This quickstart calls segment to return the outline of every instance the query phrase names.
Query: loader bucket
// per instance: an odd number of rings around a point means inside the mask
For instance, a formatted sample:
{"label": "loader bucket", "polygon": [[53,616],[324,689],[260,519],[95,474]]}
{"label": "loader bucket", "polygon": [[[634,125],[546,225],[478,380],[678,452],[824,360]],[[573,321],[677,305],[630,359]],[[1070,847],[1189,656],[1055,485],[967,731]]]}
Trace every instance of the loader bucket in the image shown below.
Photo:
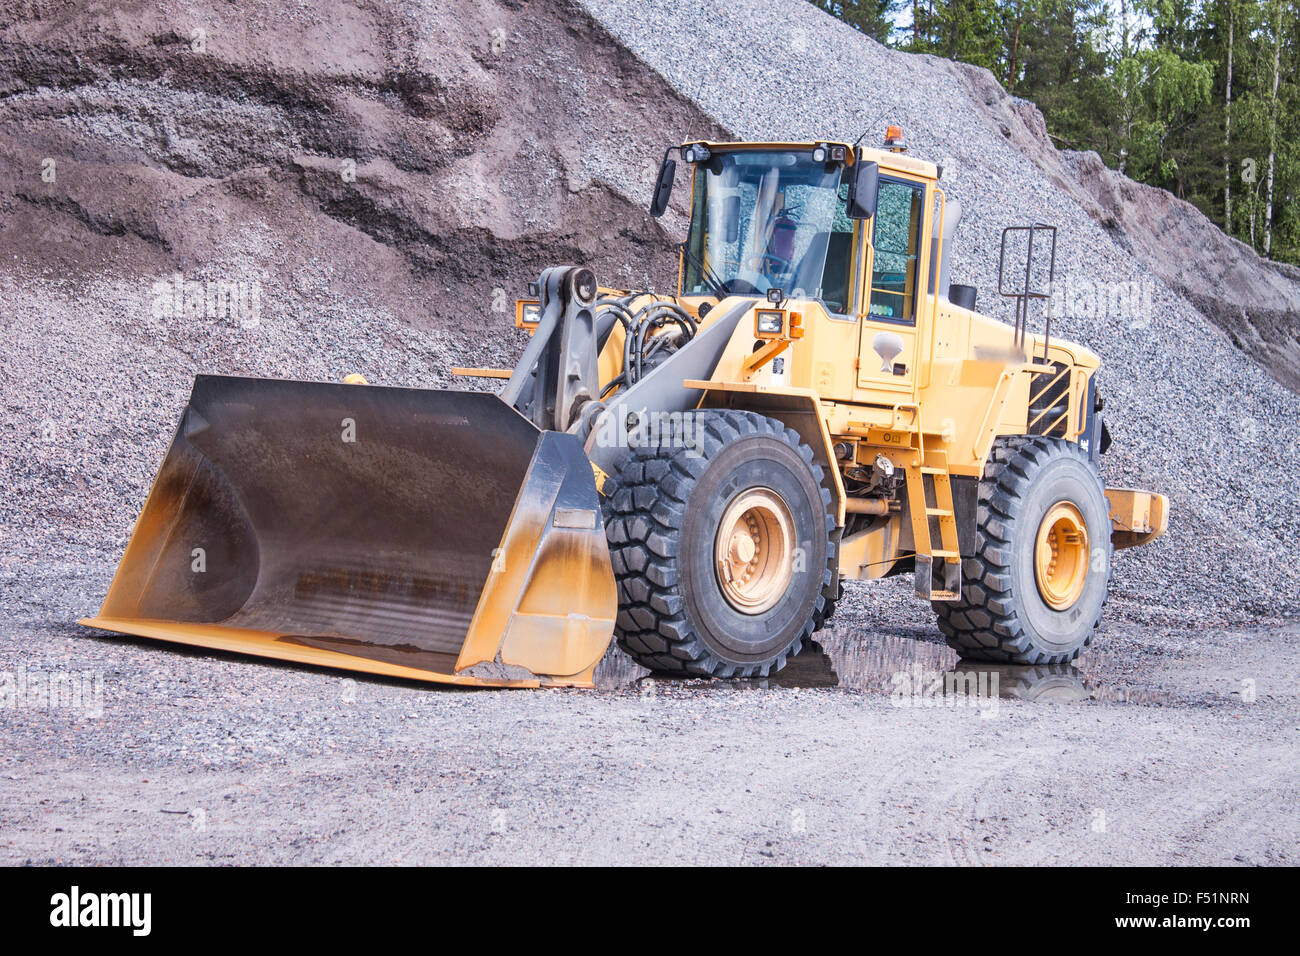
{"label": "loader bucket", "polygon": [[488,686],[587,686],[612,634],[617,599],[591,465],[574,436],[539,430],[495,395],[200,375],[100,612],[81,623],[110,631],[324,666],[431,681]]}

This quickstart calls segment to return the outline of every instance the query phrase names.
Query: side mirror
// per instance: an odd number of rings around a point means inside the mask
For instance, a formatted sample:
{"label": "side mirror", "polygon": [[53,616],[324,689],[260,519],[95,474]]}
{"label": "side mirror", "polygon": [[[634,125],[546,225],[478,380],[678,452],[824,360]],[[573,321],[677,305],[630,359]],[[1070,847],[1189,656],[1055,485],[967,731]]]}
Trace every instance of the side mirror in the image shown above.
{"label": "side mirror", "polygon": [[879,168],[877,163],[860,161],[852,167],[852,177],[847,198],[847,215],[851,218],[857,220],[869,219],[874,215],[876,210],[879,176]]}
{"label": "side mirror", "polygon": [[649,210],[651,216],[657,218],[662,216],[667,207],[674,183],[676,163],[674,160],[665,157],[659,171]]}

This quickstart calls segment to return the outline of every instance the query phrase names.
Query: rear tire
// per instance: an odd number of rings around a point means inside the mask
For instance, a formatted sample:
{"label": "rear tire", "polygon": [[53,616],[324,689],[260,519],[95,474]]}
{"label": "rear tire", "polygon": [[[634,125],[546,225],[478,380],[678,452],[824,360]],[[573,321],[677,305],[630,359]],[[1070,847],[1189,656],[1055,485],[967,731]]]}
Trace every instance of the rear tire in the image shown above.
{"label": "rear tire", "polygon": [[1025,664],[1055,664],[1073,660],[1091,640],[1107,598],[1111,556],[1109,508],[1096,464],[1074,443],[1048,438],[1000,438],[993,447],[980,485],[975,554],[962,562],[962,598],[955,602],[933,602],[939,625],[949,644],[966,659]]}
{"label": "rear tire", "polygon": [[836,552],[832,538],[834,519],[829,512],[830,496],[810,448],[781,423],[747,411],[711,410],[684,414],[682,431],[631,450],[613,477],[612,491],[604,501],[607,534],[619,593],[619,610],[615,630],[620,646],[642,665],[658,671],[712,677],[762,677],[782,668],[826,616],[826,594],[833,587]]}

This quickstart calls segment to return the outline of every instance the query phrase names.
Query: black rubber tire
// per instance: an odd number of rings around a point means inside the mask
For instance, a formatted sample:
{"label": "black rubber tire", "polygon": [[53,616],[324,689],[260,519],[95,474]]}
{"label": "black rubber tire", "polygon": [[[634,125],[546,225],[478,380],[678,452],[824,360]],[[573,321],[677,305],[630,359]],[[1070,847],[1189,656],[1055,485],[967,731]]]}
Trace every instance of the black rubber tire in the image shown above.
{"label": "black rubber tire", "polygon": [[[838,574],[833,574],[831,581],[823,591],[824,601],[824,609],[815,615],[814,632],[821,630],[827,623],[834,613],[839,602],[843,599],[844,589],[843,583]],[[838,561],[838,542],[833,534],[832,546],[833,556],[832,561]]]}
{"label": "black rubber tire", "polygon": [[[823,472],[797,433],[776,421],[748,411],[708,410],[689,413],[695,447],[681,447],[680,441],[664,440],[632,449],[612,476],[603,505],[612,562],[618,586],[619,608],[615,631],[620,646],[642,665],[656,671],[710,677],[764,677],[784,667],[825,616],[825,592],[833,587],[836,552],[831,539],[836,522],[829,512],[831,494],[823,485]],[[807,558],[794,571],[789,587],[774,607],[758,615],[741,614],[728,603],[716,578],[713,542],[723,511],[738,494],[758,484],[780,493],[791,513],[797,539]]]}
{"label": "black rubber tire", "polygon": [[[1109,509],[1097,465],[1074,443],[1042,437],[999,438],[991,452],[979,489],[975,554],[962,562],[962,598],[955,602],[933,602],[940,628],[950,645],[966,659],[1023,664],[1055,664],[1073,660],[1092,639],[1107,598],[1111,561]],[[1034,574],[1034,544],[1041,520],[1052,505],[1065,499],[1076,504],[1087,527],[1091,555],[1089,575],[1081,595],[1072,606],[1057,612],[1041,598]]]}

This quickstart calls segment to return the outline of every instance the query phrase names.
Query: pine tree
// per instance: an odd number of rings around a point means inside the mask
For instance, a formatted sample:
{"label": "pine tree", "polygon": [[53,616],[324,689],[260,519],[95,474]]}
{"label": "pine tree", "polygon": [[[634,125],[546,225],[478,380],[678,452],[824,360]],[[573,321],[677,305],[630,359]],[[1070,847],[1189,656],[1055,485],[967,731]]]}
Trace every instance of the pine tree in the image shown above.
{"label": "pine tree", "polygon": [[900,4],[900,0],[812,0],[813,4],[881,43],[886,44],[890,41],[894,28],[893,13]]}

